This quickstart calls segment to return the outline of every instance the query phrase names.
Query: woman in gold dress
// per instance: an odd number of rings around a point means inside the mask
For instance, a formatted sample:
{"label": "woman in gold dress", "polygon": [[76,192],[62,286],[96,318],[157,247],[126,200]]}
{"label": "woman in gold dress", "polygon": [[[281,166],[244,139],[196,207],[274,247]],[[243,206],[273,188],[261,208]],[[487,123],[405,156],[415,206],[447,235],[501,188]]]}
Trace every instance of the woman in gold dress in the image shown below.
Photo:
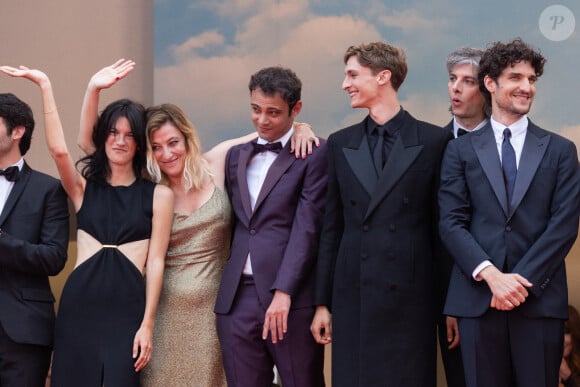
{"label": "woman in gold dress", "polygon": [[[219,144],[203,154],[199,138],[193,126],[180,108],[172,104],[164,104],[147,108],[147,138],[148,142],[147,167],[152,180],[167,185],[174,192],[174,217],[169,245],[166,257],[163,283],[154,330],[153,344],[155,348],[155,355],[141,374],[142,386],[183,386],[216,387],[227,385],[223,368],[213,309],[222,272],[229,253],[231,229],[231,207],[224,187],[226,154],[231,147],[251,140],[256,137],[255,133]],[[79,144],[85,151],[90,150],[91,143],[92,117],[96,116],[100,89],[112,87],[120,78],[118,69],[135,66],[133,62],[121,60],[95,74],[90,82],[83,106],[81,121],[84,131],[79,138]],[[317,142],[309,126],[305,124],[297,124],[296,133],[292,140],[297,158],[311,151],[313,140]]]}

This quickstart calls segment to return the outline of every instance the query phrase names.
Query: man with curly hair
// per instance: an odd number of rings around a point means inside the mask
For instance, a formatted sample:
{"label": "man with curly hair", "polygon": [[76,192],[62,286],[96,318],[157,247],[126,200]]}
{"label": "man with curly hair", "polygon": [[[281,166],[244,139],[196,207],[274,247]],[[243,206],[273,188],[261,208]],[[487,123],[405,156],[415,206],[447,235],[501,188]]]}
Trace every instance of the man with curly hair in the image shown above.
{"label": "man with curly hair", "polygon": [[542,75],[546,58],[519,38],[507,43],[497,42],[490,45],[481,58],[478,82],[492,109],[490,121],[484,128],[449,143],[442,164],[439,198],[440,212],[440,235],[455,261],[445,308],[445,314],[458,317],[462,353],[467,385],[471,387],[557,386],[563,346],[564,322],[567,317],[567,286],[564,260],[577,236],[580,205],[580,176],[576,147],[570,140],[536,126],[527,116],[536,92],[536,81]]}

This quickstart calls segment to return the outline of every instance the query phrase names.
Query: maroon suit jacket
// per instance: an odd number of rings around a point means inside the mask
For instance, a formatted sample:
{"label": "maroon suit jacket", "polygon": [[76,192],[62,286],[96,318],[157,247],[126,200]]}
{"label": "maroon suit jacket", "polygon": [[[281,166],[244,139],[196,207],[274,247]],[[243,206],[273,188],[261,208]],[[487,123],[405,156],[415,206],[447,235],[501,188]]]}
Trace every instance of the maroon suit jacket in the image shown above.
{"label": "maroon suit jacket", "polygon": [[228,153],[226,161],[226,187],[235,214],[231,250],[218,293],[215,310],[219,314],[228,314],[233,303],[248,253],[251,254],[254,281],[261,304],[266,308],[270,305],[276,288],[291,295],[292,301],[291,309],[313,306],[314,271],[326,195],[327,177],[326,145],[324,140],[319,147],[313,150],[313,154],[304,159],[297,159],[289,151],[289,142],[278,155],[268,172],[253,212],[251,208],[247,179],[247,166],[252,156],[253,147],[251,142],[234,147]]}

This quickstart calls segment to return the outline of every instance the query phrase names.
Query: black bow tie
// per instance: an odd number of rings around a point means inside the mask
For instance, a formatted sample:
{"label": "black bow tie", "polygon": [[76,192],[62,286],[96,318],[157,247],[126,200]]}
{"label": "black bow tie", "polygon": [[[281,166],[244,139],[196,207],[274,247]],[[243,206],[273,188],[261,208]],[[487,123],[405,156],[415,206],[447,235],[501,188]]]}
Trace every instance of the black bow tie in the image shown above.
{"label": "black bow tie", "polygon": [[282,145],[280,141],[272,143],[260,144],[256,142],[253,143],[254,153],[261,153],[267,151],[278,153],[282,150]]}
{"label": "black bow tie", "polygon": [[9,167],[4,170],[0,170],[0,176],[4,176],[8,181],[14,182],[18,180],[19,176],[19,170],[17,166],[13,166]]}
{"label": "black bow tie", "polygon": [[459,137],[468,133],[470,132],[462,128],[458,128],[457,135],[457,137]]}

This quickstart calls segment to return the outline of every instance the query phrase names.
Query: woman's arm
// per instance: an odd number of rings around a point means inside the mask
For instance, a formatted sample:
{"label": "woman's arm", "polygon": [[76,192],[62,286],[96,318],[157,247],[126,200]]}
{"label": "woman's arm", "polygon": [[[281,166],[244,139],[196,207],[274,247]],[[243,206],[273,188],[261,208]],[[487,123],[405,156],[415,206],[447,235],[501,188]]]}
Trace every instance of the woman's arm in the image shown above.
{"label": "woman's arm", "polygon": [[148,364],[152,351],[152,338],[156,312],[162,285],[165,257],[169,241],[173,216],[173,193],[168,187],[161,185],[156,185],[154,194],[153,207],[152,230],[146,264],[146,303],[144,315],[141,325],[134,338],[133,351],[133,358],[137,358],[134,365],[136,371],[139,371]]}
{"label": "woman's arm", "polygon": [[45,135],[48,148],[50,155],[54,159],[64,188],[77,211],[81,207],[84,190],[85,181],[75,168],[75,164],[67,148],[64,134],[53,92],[51,83],[47,75],[39,70],[31,69],[24,66],[17,68],[6,66],[1,66],[0,71],[13,77],[22,77],[30,80],[40,87],[44,112]]}
{"label": "woman's arm", "polygon": [[120,59],[117,62],[100,70],[92,76],[88,84],[85,94],[81,111],[80,124],[80,129],[77,142],[79,147],[87,154],[94,152],[94,145],[92,141],[92,135],[94,126],[98,118],[98,107],[100,91],[105,88],[109,88],[126,76],[133,70],[136,63],[130,60]]}

